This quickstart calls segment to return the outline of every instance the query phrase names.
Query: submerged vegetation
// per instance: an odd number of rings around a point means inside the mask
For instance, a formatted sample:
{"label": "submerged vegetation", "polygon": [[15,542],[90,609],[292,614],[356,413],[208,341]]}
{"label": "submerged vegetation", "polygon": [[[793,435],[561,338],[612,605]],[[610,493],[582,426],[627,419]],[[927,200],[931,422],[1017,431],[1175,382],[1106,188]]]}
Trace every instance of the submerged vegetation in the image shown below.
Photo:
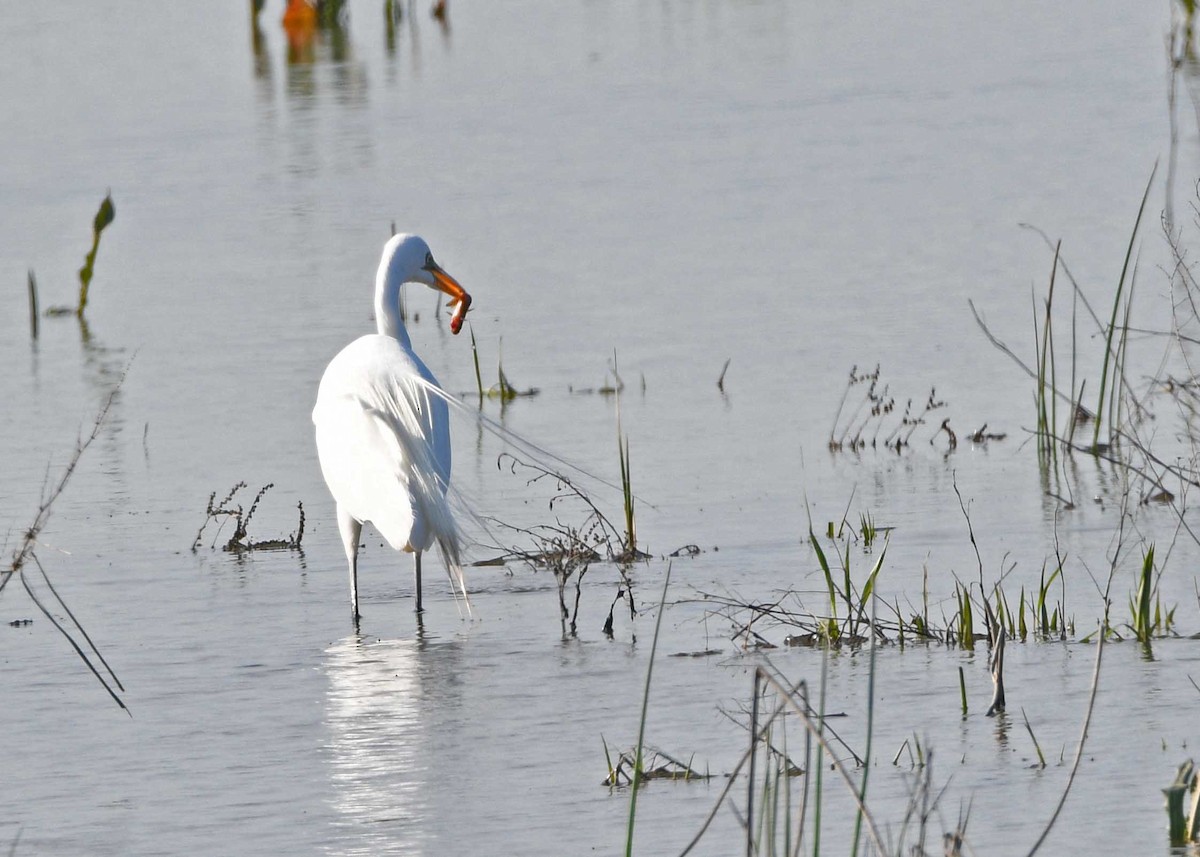
{"label": "submerged vegetation", "polygon": [[[601,510],[589,493],[569,477],[538,462],[522,459],[510,451],[499,456],[498,465],[514,475],[524,475],[527,487],[540,483],[550,485],[552,493],[547,504],[554,520],[525,526],[504,522],[494,518],[487,520],[496,530],[521,538],[522,543],[507,546],[500,559],[488,563],[522,561],[535,570],[548,570],[555,576],[564,635],[576,635],[583,579],[592,564],[602,561],[616,563],[620,574],[614,608],[617,600],[628,599],[632,613],[633,601],[629,594],[632,584],[627,572],[631,559],[621,532]],[[611,607],[604,632],[611,637],[613,614]],[[573,603],[568,607],[567,586],[574,581]]]}
{"label": "submerged vegetation", "polygon": [[[1075,640],[1095,648],[1095,667],[1080,740],[1073,759],[1059,752],[1058,764],[1070,767],[1064,791],[1030,853],[1036,852],[1056,822],[1075,780],[1096,701],[1104,646],[1110,642],[1137,641],[1149,659],[1153,643],[1177,635],[1177,605],[1166,602],[1161,588],[1173,550],[1182,538],[1200,543],[1189,517],[1188,495],[1200,487],[1200,381],[1193,368],[1200,339],[1200,287],[1180,229],[1165,215],[1162,230],[1172,259],[1170,327],[1160,332],[1134,326],[1134,302],[1139,241],[1150,189],[1148,182],[1133,221],[1111,298],[1103,315],[1092,308],[1069,267],[1061,244],[1042,236],[1053,256],[1045,297],[1034,301],[1033,359],[1028,362],[999,339],[972,304],[971,309],[988,339],[1033,379],[1033,418],[1027,432],[1034,444],[1046,496],[1057,503],[1056,522],[1079,508],[1081,461],[1092,461],[1108,475],[1101,501],[1118,514],[1108,551],[1108,580],[1098,580],[1084,558],[1068,556],[1056,542],[1032,585],[1010,578],[1017,564],[1006,555],[989,581],[966,501],[958,497],[978,566],[977,579],[954,577],[950,594],[930,592],[928,567],[918,603],[886,592],[888,549],[894,534],[870,509],[815,527],[810,519],[805,540],[816,590],[787,589],[765,598],[702,591],[693,601],[728,622],[730,640],[759,659],[748,714],[750,745],[715,804],[710,821],[738,779],[747,791],[738,819],[746,833],[745,854],[820,852],[825,771],[841,775],[855,804],[854,837],[835,852],[859,853],[864,830],[873,853],[888,854],[967,853],[967,812],[932,843],[926,830],[942,792],[932,781],[932,751],[915,735],[907,753],[919,771],[899,839],[882,839],[867,807],[874,691],[868,690],[866,751],[851,770],[842,770],[835,754],[821,760],[828,723],[824,714],[824,669],[832,651],[870,649],[872,683],[876,646],[940,645],[970,650],[985,647],[994,690],[988,717],[1017,710],[1039,769],[1053,763],[1026,711],[1005,693],[1005,644]],[[953,451],[957,438],[948,421],[932,417],[946,405],[935,392],[901,406],[878,367],[867,373],[852,368],[827,441],[834,453],[875,449],[904,454],[923,428],[931,444],[942,434]],[[1196,841],[1200,800],[1195,769],[1186,763],[1166,793],[1172,846]],[[765,659],[778,646],[805,646],[823,651],[821,689],[811,702],[809,681],[787,682]],[[1101,615],[1080,634],[1075,613],[1089,611],[1078,595],[1088,587],[1072,586],[1074,603],[1068,605],[1068,579],[1089,578],[1100,596],[1094,608]],[[1154,376],[1136,381],[1134,344],[1159,341],[1165,345]],[[803,757],[789,755],[778,716],[786,708],[802,727]],[[960,666],[955,701],[965,718],[970,710],[965,676]],[[1171,432],[1155,426],[1163,406],[1182,428]],[[967,437],[974,442],[1003,438],[985,427]],[[1191,208],[1200,232],[1200,182]],[[1125,582],[1129,596],[1114,603],[1111,594]],[[1154,542],[1165,516],[1173,531]],[[689,853],[704,830],[681,853]]]}
{"label": "submerged vegetation", "polygon": [[270,482],[260,488],[247,511],[241,504],[233,505],[233,499],[240,490],[247,487],[245,481],[239,481],[230,490],[220,503],[216,503],[216,491],[211,494],[205,510],[206,517],[191,546],[192,552],[196,552],[202,543],[204,531],[210,523],[217,522],[217,530],[214,536],[213,547],[225,522],[230,520],[234,521],[234,531],[222,547],[224,551],[238,553],[267,550],[289,550],[302,551],[301,543],[304,535],[305,520],[302,502],[298,502],[298,525],[296,531],[283,538],[256,540],[251,539],[248,532],[249,525],[263,497],[275,484]]}
{"label": "submerged vegetation", "polygon": [[[882,379],[878,363],[872,371],[861,374],[857,366],[852,367],[831,428],[828,444],[831,451],[851,451],[882,448],[900,452],[909,447],[916,432],[927,425],[931,414],[947,407],[947,403],[937,397],[936,389],[932,388],[922,404],[911,398],[906,399],[902,411],[897,412],[898,401],[891,389],[891,385]],[[946,431],[952,445],[956,442],[956,435],[949,428],[949,420],[945,419],[930,438],[930,444],[939,432]],[[851,393],[855,389],[863,392],[847,414],[846,405]]]}

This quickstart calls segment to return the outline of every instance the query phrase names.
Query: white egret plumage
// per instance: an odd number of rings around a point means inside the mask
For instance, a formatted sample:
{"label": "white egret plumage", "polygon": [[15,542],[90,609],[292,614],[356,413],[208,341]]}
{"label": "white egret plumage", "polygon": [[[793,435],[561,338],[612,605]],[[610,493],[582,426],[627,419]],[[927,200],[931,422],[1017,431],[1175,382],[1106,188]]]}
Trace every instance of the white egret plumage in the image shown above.
{"label": "white egret plumage", "polygon": [[447,496],[451,467],[451,452],[447,400],[432,373],[414,352],[400,313],[400,289],[406,283],[420,283],[449,295],[454,312],[449,326],[457,334],[472,300],[465,290],[435,262],[426,242],[416,235],[399,234],[385,244],[376,279],[375,300],[377,334],[364,335],[347,346],[330,361],[322,377],[313,414],[318,454],[323,475],[336,504],[338,525],[349,567],[352,609],[355,622],[359,617],[357,589],[357,553],[362,524],[370,521],[394,549],[414,553],[415,609],[421,613],[421,553],[436,544],[453,583],[467,597],[459,555],[460,536]]}

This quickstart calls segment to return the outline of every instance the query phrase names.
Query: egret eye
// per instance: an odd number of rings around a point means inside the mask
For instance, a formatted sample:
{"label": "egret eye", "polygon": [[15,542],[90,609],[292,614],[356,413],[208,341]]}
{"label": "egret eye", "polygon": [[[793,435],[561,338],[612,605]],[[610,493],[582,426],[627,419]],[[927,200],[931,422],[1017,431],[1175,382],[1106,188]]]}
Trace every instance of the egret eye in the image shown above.
{"label": "egret eye", "polygon": [[433,269],[436,265],[431,253],[427,253],[424,267],[427,269]]}

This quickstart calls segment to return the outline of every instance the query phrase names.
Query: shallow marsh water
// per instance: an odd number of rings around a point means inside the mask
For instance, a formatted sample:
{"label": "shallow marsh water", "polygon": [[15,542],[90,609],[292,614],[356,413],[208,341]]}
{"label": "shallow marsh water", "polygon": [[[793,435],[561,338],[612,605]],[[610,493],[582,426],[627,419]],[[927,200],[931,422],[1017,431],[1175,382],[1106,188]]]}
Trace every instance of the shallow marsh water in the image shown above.
{"label": "shallow marsh water", "polygon": [[[597,565],[584,582],[579,639],[561,640],[553,580],[518,565],[470,571],[476,620],[463,622],[438,576],[428,572],[423,633],[412,618],[410,565],[369,539],[364,556],[362,636],[350,633],[343,559],[314,454],[309,413],[322,366],[342,344],[370,328],[370,279],[389,225],[421,233],[477,300],[471,319],[488,376],[500,352],[509,378],[542,394],[487,413],[608,480],[617,476],[614,400],[595,394],[616,351],[644,542],[657,557],[693,542],[705,553],[676,561],[648,728],[649,741],[720,775],[741,755],[745,733],[723,715],[746,702],[755,660],[729,641],[730,623],[695,601],[704,592],[765,600],[790,587],[821,596],[806,526],[865,512],[893,530],[879,586],[887,599],[920,604],[926,572],[935,612],[950,612],[954,581],[979,578],[954,484],[968,501],[989,583],[1015,560],[1006,589],[1035,585],[1057,537],[1068,560],[1066,603],[1083,635],[1104,609],[1089,575],[1104,576],[1118,519],[1112,473],[1079,461],[1077,510],[1050,501],[1023,429],[1032,422],[1032,384],[982,338],[965,304],[970,297],[1014,348],[1030,341],[1030,288],[1043,289],[1051,255],[1020,221],[1051,233],[1098,307],[1110,299],[1145,179],[1168,148],[1164,4],[966,9],[902,3],[871,10],[709,2],[452,5],[448,33],[417,6],[390,41],[379,4],[354,4],[346,31],[290,61],[276,5],[267,4],[256,43],[244,3],[132,8],[24,4],[0,19],[0,79],[7,115],[0,127],[0,302],[0,523],[12,548],[106,394],[128,368],[110,414],[45,530],[38,556],[126,684],[130,718],[115,709],[15,584],[0,596],[0,632],[0,692],[7,718],[0,749],[0,832],[24,854],[426,854],[615,852],[623,841],[626,795],[605,790],[602,742],[632,744],[663,560],[634,569],[639,618],[618,611],[613,641],[599,632],[616,589],[616,570]],[[915,734],[934,749],[947,826],[970,801],[969,839],[978,854],[1024,853],[1062,789],[1085,709],[1095,649],[1073,642],[1008,647],[1009,718],[984,718],[990,687],[983,655],[931,647],[880,650],[872,800],[881,823],[902,818],[910,772],[890,759]],[[1193,748],[1200,657],[1190,639],[1107,649],[1088,755],[1048,849],[1061,854],[1166,851],[1160,791]],[[825,445],[850,367],[878,364],[898,395],[922,400],[934,386],[960,436],[986,423],[1008,439],[951,453],[924,428],[908,453],[828,454]],[[255,539],[288,534],[306,509],[304,552],[235,556],[192,545],[208,496],[241,481],[275,484],[252,523]],[[499,448],[466,419],[455,424],[456,482],[476,511],[508,522],[544,516],[545,496],[495,465]],[[638,853],[674,853],[687,842],[719,792],[718,782],[651,785],[638,803]],[[96,204],[109,187],[118,209],[98,256],[86,337],[72,319],[45,319],[36,344],[29,341],[23,281],[35,268],[44,305],[70,302]],[[434,323],[433,296],[416,295],[413,341],[450,391],[474,389],[469,342]],[[827,707],[852,745],[862,745],[869,659],[863,651],[829,658]],[[1160,171],[1142,244],[1139,314],[1163,330],[1167,286],[1154,214],[1166,204]],[[1180,541],[1161,583],[1185,633],[1198,630],[1193,547]],[[821,653],[801,648],[772,654],[784,674],[819,681]],[[1177,206],[1197,173],[1196,128],[1182,122]],[[725,811],[699,851],[727,855],[742,835]],[[1139,532],[1166,544],[1175,524],[1169,513],[1141,512]],[[1137,557],[1123,565],[1112,595],[1120,618]],[[1051,764],[1039,771],[1019,710],[1024,709]],[[853,817],[833,810],[825,842],[842,843]],[[1151,373],[1161,347],[1149,341],[1133,351]],[[958,666],[973,700],[966,719],[958,711]],[[597,491],[616,517],[620,496]],[[862,575],[876,557],[853,553]]]}

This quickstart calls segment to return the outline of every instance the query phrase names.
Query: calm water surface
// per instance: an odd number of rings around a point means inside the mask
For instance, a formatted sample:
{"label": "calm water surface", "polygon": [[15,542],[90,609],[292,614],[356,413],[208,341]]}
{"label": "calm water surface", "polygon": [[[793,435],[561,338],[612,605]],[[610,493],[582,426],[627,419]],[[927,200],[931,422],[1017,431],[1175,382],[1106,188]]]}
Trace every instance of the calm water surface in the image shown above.
{"label": "calm water surface", "polygon": [[[1074,512],[1048,499],[1024,430],[1033,421],[1032,384],[980,335],[966,305],[970,297],[1015,349],[1031,352],[1031,290],[1043,290],[1052,257],[1025,221],[1053,236],[1093,302],[1107,305],[1147,176],[1169,149],[1165,4],[844,7],[774,2],[453,4],[447,30],[420,4],[390,33],[379,2],[353,3],[346,29],[291,50],[270,2],[254,32],[245,3],[135,6],[21,4],[0,18],[0,198],[0,525],[11,550],[106,395],[127,372],[108,418],[44,531],[38,556],[125,683],[132,718],[119,713],[15,583],[0,596],[0,687],[7,723],[0,744],[0,842],[20,838],[17,854],[613,854],[623,842],[627,795],[606,790],[603,747],[632,745],[664,561],[635,569],[637,619],[618,608],[614,640],[600,633],[618,583],[614,568],[594,566],[582,589],[579,638],[562,640],[552,578],[520,566],[471,570],[475,621],[462,621],[444,583],[430,573],[423,630],[412,617],[409,563],[369,539],[362,559],[363,634],[350,633],[341,548],[313,449],[310,410],[322,367],[345,342],[372,328],[370,287],[389,227],[420,232],[476,299],[471,318],[485,372],[543,392],[488,414],[601,477],[617,479],[615,401],[586,391],[606,383],[615,351],[644,543],[657,557],[693,542],[705,553],[676,563],[660,654],[719,650],[717,656],[658,660],[647,736],[652,743],[722,775],[738,761],[746,736],[736,723],[757,661],[730,641],[731,622],[694,601],[703,592],[759,599],[822,588],[804,532],[864,512],[893,529],[879,588],[887,600],[920,604],[926,576],[934,614],[951,612],[954,581],[980,578],[954,485],[968,502],[988,581],[1016,562],[1005,587],[1034,586],[1057,540],[1068,561],[1066,600],[1082,635],[1095,624],[1119,517],[1115,473],[1079,463]],[[1094,648],[1074,642],[1009,647],[1007,720],[983,717],[991,687],[984,656],[932,648],[879,651],[872,787],[876,816],[896,834],[914,772],[892,757],[915,736],[935,751],[935,780],[949,783],[937,832],[970,804],[969,838],[977,854],[1024,854],[1063,788],[1090,690]],[[1130,645],[1109,648],[1082,773],[1047,849],[1058,854],[1165,852],[1160,790],[1192,750],[1200,656],[1187,639],[1157,644],[1152,661]],[[936,392],[960,436],[986,424],[1007,440],[953,451],[926,426],[906,454],[830,455],[825,446],[850,368],[876,365],[901,401]],[[467,418],[454,426],[457,487],[477,512],[513,523],[546,520],[546,492],[495,466],[500,447]],[[304,552],[235,557],[193,543],[209,496],[240,481],[273,487],[253,520],[256,539],[288,534],[305,506]],[[720,781],[650,786],[638,806],[638,853],[677,853],[719,796]],[[108,187],[118,210],[99,252],[86,332],[72,320],[47,319],[30,343],[24,279],[35,268],[43,305],[71,302],[93,212]],[[474,389],[469,340],[449,336],[426,293],[413,296],[413,341],[449,391]],[[1160,168],[1141,245],[1137,322],[1165,329],[1169,287],[1156,216],[1169,199]],[[863,747],[869,666],[866,652],[829,658],[827,705],[850,744]],[[1194,545],[1180,539],[1160,585],[1185,634],[1198,630]],[[1182,112],[1175,205],[1184,206],[1199,171],[1196,128]],[[789,649],[772,655],[783,674],[819,682],[821,653]],[[1134,537],[1170,544],[1176,523],[1168,511],[1142,510]],[[742,832],[724,810],[699,852],[734,854]],[[824,840],[840,851],[852,819],[835,787]],[[1122,617],[1138,557],[1131,552],[1113,586],[1114,613]],[[1135,341],[1136,378],[1155,371],[1162,344]],[[1026,713],[1050,764],[1040,770],[1019,711]],[[960,665],[973,703],[965,719],[958,708]],[[598,486],[597,499],[619,517],[619,495]],[[1095,366],[1096,338],[1085,335],[1079,350]],[[862,574],[875,559],[851,551]]]}

